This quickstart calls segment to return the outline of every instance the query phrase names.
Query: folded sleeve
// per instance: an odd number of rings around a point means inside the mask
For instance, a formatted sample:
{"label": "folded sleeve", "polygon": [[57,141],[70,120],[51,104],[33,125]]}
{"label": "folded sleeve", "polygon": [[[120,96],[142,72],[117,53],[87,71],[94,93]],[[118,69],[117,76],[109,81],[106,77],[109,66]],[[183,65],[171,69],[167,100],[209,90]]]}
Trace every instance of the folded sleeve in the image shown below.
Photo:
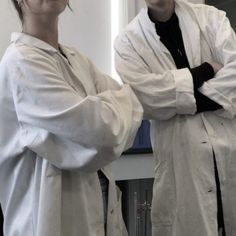
{"label": "folded sleeve", "polygon": [[[111,86],[112,90],[109,90],[109,85],[96,95],[92,96],[81,97],[66,81],[59,72],[57,65],[51,58],[39,53],[28,53],[25,50],[24,55],[16,63],[15,69],[12,72],[12,87],[17,116],[23,133],[23,141],[26,146],[43,158],[45,158],[51,163],[61,169],[80,169],[86,171],[95,171],[110,163],[121,155],[122,151],[131,145],[142,118],[142,108],[135,95],[128,85],[120,86]],[[100,74],[101,79],[104,76]]]}
{"label": "folded sleeve", "polygon": [[188,68],[178,70],[174,69],[158,73],[153,73],[148,64],[142,59],[142,55],[135,50],[125,33],[117,37],[115,44],[115,62],[117,71],[124,83],[130,84],[143,106],[144,110],[144,115],[146,119],[155,119],[166,120],[171,118],[178,114],[193,115],[196,111],[196,102],[194,96],[193,83],[192,76]]}
{"label": "folded sleeve", "polygon": [[213,7],[208,7],[203,16],[207,19],[207,25],[202,25],[202,31],[208,42],[208,44],[211,49],[214,58],[212,59],[222,64],[223,68],[216,74],[214,79],[208,81],[203,84],[199,91],[210,98],[223,107],[224,108],[216,113],[219,115],[231,119],[235,118],[236,112],[236,36],[225,13],[225,12],[217,10]]}

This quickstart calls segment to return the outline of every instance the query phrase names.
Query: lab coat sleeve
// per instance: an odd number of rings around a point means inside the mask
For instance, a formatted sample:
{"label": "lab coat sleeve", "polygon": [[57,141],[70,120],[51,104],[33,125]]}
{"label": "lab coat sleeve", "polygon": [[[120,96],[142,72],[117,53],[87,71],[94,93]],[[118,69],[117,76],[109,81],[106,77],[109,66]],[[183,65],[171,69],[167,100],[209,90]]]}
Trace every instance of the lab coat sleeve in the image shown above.
{"label": "lab coat sleeve", "polygon": [[133,88],[144,108],[144,115],[146,119],[155,119],[166,120],[171,118],[178,114],[191,115],[196,113],[196,102],[194,97],[192,76],[189,70],[185,68],[178,70],[169,70],[161,74],[152,73],[149,67],[133,47],[132,44],[125,33],[117,37],[115,44],[115,57],[116,69],[122,80]]}
{"label": "lab coat sleeve", "polygon": [[231,119],[235,118],[236,112],[236,36],[225,13],[216,9],[212,7],[208,7],[206,13],[208,17],[204,16],[200,19],[207,19],[207,21],[202,24],[202,30],[207,40],[211,50],[213,56],[213,60],[222,64],[223,64],[223,68],[216,74],[214,79],[210,80],[203,85],[200,90],[203,94],[207,96],[219,104],[224,108],[216,112],[219,115]]}
{"label": "lab coat sleeve", "polygon": [[115,90],[120,88],[121,86],[121,84],[117,81],[109,76],[100,72],[100,71],[88,58],[88,64],[90,69],[91,75],[91,76],[94,80],[94,82],[96,89],[97,93],[100,93],[109,89],[115,89]]}
{"label": "lab coat sleeve", "polygon": [[62,77],[58,67],[49,56],[45,56],[43,52],[32,52],[28,49],[22,52],[15,64],[15,69],[11,72],[12,76],[12,86],[14,101],[18,118],[22,131],[23,136],[22,141],[30,149],[42,157],[47,159],[50,163],[61,169],[73,169],[85,171],[95,171],[110,163],[121,155],[122,151],[132,145],[133,140],[142,118],[142,108],[129,86],[125,85],[115,90],[108,90],[100,93],[94,96],[81,97]]}

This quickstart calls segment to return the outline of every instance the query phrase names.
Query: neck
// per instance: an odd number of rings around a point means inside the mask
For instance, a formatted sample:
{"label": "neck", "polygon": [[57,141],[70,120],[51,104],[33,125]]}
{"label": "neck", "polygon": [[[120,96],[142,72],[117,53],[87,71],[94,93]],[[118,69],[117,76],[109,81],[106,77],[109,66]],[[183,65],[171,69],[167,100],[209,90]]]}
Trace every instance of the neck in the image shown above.
{"label": "neck", "polygon": [[34,17],[26,16],[24,19],[22,31],[27,34],[37,38],[49,44],[53,47],[57,49],[58,49],[58,18],[54,19],[55,20],[49,19],[47,19],[38,17],[37,19]]}
{"label": "neck", "polygon": [[167,3],[169,4],[162,3],[164,4],[154,4],[150,6],[148,6],[149,12],[149,16],[151,20],[155,22],[158,21],[165,22],[169,20],[173,14],[175,9],[175,5],[173,1],[173,4]]}

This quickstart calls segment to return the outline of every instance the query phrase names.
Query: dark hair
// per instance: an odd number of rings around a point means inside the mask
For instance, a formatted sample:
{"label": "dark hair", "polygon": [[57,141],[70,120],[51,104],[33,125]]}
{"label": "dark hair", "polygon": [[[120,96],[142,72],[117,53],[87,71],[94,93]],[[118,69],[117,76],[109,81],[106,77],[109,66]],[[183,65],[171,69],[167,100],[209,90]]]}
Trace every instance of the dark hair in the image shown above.
{"label": "dark hair", "polygon": [[[21,21],[22,23],[23,21],[23,15],[22,10],[17,1],[15,0],[11,0],[18,14]],[[68,1],[68,6],[71,11],[72,11],[71,7]]]}
{"label": "dark hair", "polygon": [[23,21],[23,15],[22,10],[17,1],[15,0],[11,0],[14,5],[15,8],[18,14],[21,21]]}

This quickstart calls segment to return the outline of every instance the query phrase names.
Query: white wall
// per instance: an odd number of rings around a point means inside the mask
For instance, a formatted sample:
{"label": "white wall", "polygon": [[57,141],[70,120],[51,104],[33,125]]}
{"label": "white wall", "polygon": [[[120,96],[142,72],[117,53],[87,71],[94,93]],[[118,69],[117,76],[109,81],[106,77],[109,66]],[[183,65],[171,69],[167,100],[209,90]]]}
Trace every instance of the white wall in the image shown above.
{"label": "white wall", "polygon": [[10,1],[11,0],[0,0],[0,33],[0,58],[1,58],[7,46],[9,45],[10,41],[10,33],[13,31],[19,30],[20,26],[19,21]]}
{"label": "white wall", "polygon": [[110,74],[111,70],[111,16],[110,12],[111,8],[110,1],[112,0],[70,0],[73,13],[68,10],[62,15],[60,23],[60,38],[63,43],[70,45],[74,45],[81,51],[91,59],[103,72]]}
{"label": "white wall", "polygon": [[[104,73],[111,73],[111,29],[110,0],[70,0],[73,13],[68,10],[61,16],[59,29],[61,42],[70,45],[74,46],[79,49],[83,53],[92,59],[92,60]],[[13,8],[10,0],[0,0],[0,27],[1,31],[0,42],[0,59],[10,41],[10,32],[20,30],[20,24],[15,11]]]}

